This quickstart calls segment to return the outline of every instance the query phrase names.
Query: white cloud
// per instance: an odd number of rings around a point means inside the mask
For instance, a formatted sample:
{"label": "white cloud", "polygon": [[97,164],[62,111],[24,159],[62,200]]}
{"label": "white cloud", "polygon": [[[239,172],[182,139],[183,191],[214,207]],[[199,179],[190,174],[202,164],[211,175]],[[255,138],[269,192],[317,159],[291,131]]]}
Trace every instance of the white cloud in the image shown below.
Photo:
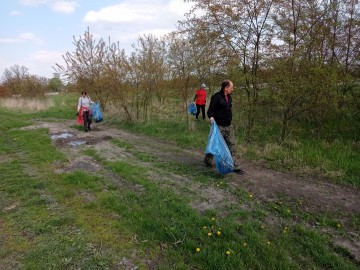
{"label": "white cloud", "polygon": [[131,3],[124,3],[116,5],[103,8],[98,11],[89,11],[84,18],[84,22],[92,22],[90,23],[103,22],[119,23],[124,22],[135,22],[139,23],[151,21],[157,18],[158,7],[154,6],[153,4],[145,3],[141,5],[129,2]]}
{"label": "white cloud", "polygon": [[77,2],[75,1],[55,0],[21,0],[21,3],[25,5],[34,6],[44,5],[48,6],[54,11],[58,13],[63,13],[67,14],[72,13],[74,12],[77,6]]}
{"label": "white cloud", "polygon": [[58,51],[52,51],[40,50],[30,55],[29,59],[38,62],[54,62],[62,60],[62,57],[63,53]]}
{"label": "white cloud", "polygon": [[152,34],[157,37],[163,36],[168,33],[175,30],[177,20],[181,20],[185,19],[183,15],[190,10],[193,3],[186,3],[182,0],[124,0],[119,4],[105,7],[98,10],[92,10],[87,13],[83,19],[84,24],[90,28],[90,32],[96,36],[101,36],[106,38],[110,36],[112,41],[119,41],[121,46],[123,45],[126,50],[130,48],[130,43],[134,43],[138,37],[147,34]]}
{"label": "white cloud", "polygon": [[19,37],[14,38],[10,38],[0,39],[0,43],[15,44],[19,43],[30,42],[34,43],[38,45],[42,44],[42,40],[38,38],[32,33],[23,33],[18,36]]}
{"label": "white cloud", "polygon": [[49,2],[48,0],[21,0],[20,2],[25,5],[34,6],[40,5],[41,4],[45,4]]}
{"label": "white cloud", "polygon": [[16,10],[15,10],[13,11],[11,11],[10,14],[12,16],[17,16],[22,14],[18,11]]}
{"label": "white cloud", "polygon": [[184,0],[173,0],[169,2],[169,8],[170,12],[179,15],[177,16],[182,16],[186,13],[190,11],[194,4],[190,2],[191,3],[187,2],[185,4]]}
{"label": "white cloud", "polygon": [[63,58],[62,59],[63,52],[57,51],[52,51],[40,50],[30,55],[27,60],[29,64],[25,65],[29,68],[30,73],[48,77],[48,78],[52,77],[53,73],[55,73],[55,70],[53,68],[55,65],[57,63],[61,65],[65,65]]}
{"label": "white cloud", "polygon": [[76,7],[77,7],[77,3],[73,1],[61,1],[59,2],[54,2],[51,6],[51,7],[55,12],[69,14],[74,12]]}

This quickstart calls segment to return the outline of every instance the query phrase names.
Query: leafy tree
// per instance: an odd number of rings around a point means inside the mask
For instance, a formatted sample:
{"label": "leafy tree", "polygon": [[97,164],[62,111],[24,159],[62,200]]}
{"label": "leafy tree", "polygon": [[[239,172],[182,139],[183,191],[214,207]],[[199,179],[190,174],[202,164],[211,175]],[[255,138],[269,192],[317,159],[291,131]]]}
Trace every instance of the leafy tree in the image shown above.
{"label": "leafy tree", "polygon": [[58,92],[62,90],[63,88],[63,84],[60,78],[60,75],[59,74],[55,74],[53,78],[49,80],[49,89],[54,92]]}
{"label": "leafy tree", "polygon": [[137,43],[133,45],[136,54],[132,59],[132,63],[137,70],[136,74],[140,76],[140,80],[141,100],[140,100],[145,121],[148,119],[148,109],[153,97],[158,97],[161,103],[165,97],[164,93],[161,91],[164,84],[166,69],[166,58],[165,60],[166,53],[164,40],[156,38],[152,35],[145,35],[138,38]]}
{"label": "leafy tree", "polygon": [[[183,25],[187,30],[191,32],[195,29],[203,29],[215,45],[217,49],[216,56],[222,61],[224,74],[228,75],[228,68],[224,66],[235,62],[238,68],[238,79],[243,87],[245,91],[247,99],[247,125],[246,132],[249,140],[255,123],[255,114],[259,99],[259,93],[262,88],[262,83],[260,75],[261,65],[264,61],[266,54],[266,47],[270,43],[272,36],[272,27],[270,24],[270,12],[275,1],[271,0],[254,1],[248,0],[243,1],[225,0],[221,1],[213,0],[192,0],[195,4],[194,10],[190,13],[191,17]],[[196,16],[196,10],[200,10],[204,13],[198,19]],[[237,78],[232,78],[233,81]]]}
{"label": "leafy tree", "polygon": [[127,120],[128,121],[132,121],[132,117],[131,112],[129,108],[129,104],[130,88],[128,83],[129,77],[129,66],[127,58],[124,50],[120,48],[118,43],[111,43],[109,39],[109,46],[106,51],[107,52],[106,56],[105,67],[102,79],[102,84],[105,88],[110,90],[106,92],[106,99],[103,99],[103,102],[107,102],[108,99],[112,99],[114,103],[124,110]]}
{"label": "leafy tree", "polygon": [[29,74],[28,69],[24,66],[15,65],[5,69],[2,80],[2,92],[7,95],[26,96],[34,97],[35,96],[43,96],[48,88],[48,82],[47,78]]}
{"label": "leafy tree", "polygon": [[[73,43],[75,47],[75,52],[71,53],[69,52],[62,56],[67,66],[63,66],[57,63],[54,69],[65,77],[69,83],[75,84],[78,91],[86,91],[90,93],[94,93],[93,99],[104,100],[104,90],[102,78],[105,66],[106,48],[106,44],[103,39],[95,40],[89,30],[88,28],[84,35],[77,38],[73,37]],[[104,104],[102,104],[104,110]]]}
{"label": "leafy tree", "polygon": [[24,88],[24,82],[25,78],[29,76],[28,68],[24,66],[14,65],[9,68],[5,68],[5,70],[3,74],[2,81],[3,86],[9,89],[8,91],[12,93],[12,95],[20,95],[25,91]]}

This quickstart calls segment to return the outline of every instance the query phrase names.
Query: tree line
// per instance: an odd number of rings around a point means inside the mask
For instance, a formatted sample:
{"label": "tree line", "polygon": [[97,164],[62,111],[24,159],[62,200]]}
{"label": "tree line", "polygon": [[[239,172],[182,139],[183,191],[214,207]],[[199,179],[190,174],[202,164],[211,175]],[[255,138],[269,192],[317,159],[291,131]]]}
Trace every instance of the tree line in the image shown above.
{"label": "tree line", "polygon": [[161,104],[172,98],[180,100],[184,109],[194,93],[194,89],[202,82],[207,83],[209,94],[218,90],[221,79],[230,78],[237,89],[234,112],[241,112],[245,121],[246,137],[250,142],[255,126],[265,123],[276,123],[279,127],[279,137],[281,141],[285,140],[294,124],[310,122],[320,129],[322,124],[335,114],[344,115],[358,119],[360,107],[360,90],[359,86],[360,64],[360,11],[358,1],[350,0],[185,0],[193,3],[195,7],[186,14],[186,19],[178,23],[177,30],[163,37],[156,37],[150,34],[139,37],[133,47],[133,51],[128,56],[117,42],[102,39],[96,40],[87,28],[83,36],[73,38],[74,52],[67,52],[63,57],[65,65],[56,64],[55,71],[65,77],[68,89],[87,89],[100,102],[104,110],[110,102],[115,102],[123,111],[128,121],[142,120],[147,121],[149,117],[148,111],[151,105],[157,102]]}
{"label": "tree line", "polygon": [[47,92],[52,91],[50,92],[61,91],[63,88],[63,84],[60,78],[60,74],[54,74],[54,78],[50,79],[32,74],[29,73],[29,70],[26,66],[15,65],[5,69],[1,79],[0,88],[0,97],[18,96],[29,97],[41,97]]}

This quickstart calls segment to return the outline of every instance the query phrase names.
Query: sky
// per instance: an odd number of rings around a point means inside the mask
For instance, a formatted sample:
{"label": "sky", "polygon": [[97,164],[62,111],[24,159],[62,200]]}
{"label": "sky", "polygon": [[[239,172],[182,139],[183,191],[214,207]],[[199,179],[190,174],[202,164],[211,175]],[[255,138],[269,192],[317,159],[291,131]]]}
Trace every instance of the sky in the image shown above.
{"label": "sky", "polygon": [[89,28],[90,32],[96,40],[103,38],[107,43],[109,36],[112,43],[118,41],[127,54],[131,52],[131,44],[135,43],[140,35],[152,34],[158,37],[175,30],[178,20],[186,19],[184,14],[190,10],[192,4],[179,0],[45,0],[1,0],[0,5],[0,78],[2,77],[5,69],[15,65],[28,67],[29,74],[51,78],[56,71],[52,68],[56,63],[63,64],[62,55],[75,50],[73,43],[74,39],[84,35],[85,31]]}

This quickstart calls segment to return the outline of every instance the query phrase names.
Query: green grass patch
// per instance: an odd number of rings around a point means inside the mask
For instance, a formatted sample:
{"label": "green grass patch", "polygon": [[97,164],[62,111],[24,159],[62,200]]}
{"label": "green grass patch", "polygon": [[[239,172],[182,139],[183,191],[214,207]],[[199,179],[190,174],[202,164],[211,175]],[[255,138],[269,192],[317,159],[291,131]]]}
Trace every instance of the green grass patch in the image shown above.
{"label": "green grass patch", "polygon": [[[65,98],[58,96],[55,101],[57,107],[41,112],[24,114],[18,111],[0,109],[0,232],[0,265],[6,269],[116,269],[120,268],[157,269],[314,269],[357,269],[358,265],[344,248],[334,247],[331,236],[343,236],[348,233],[347,226],[353,226],[358,233],[360,217],[356,215],[346,224],[326,213],[307,213],[299,203],[280,202],[263,202],[243,188],[232,189],[230,178],[225,178],[208,170],[201,171],[174,161],[162,161],[150,153],[137,150],[136,146],[122,140],[112,140],[113,146],[125,149],[132,157],[123,161],[111,162],[105,160],[95,147],[88,146],[80,153],[94,158],[101,168],[97,173],[80,170],[63,173],[54,172],[58,165],[69,163],[66,156],[53,145],[47,129],[18,129],[31,124],[33,118],[52,121],[75,118],[73,111],[74,96]],[[348,175],[356,176],[357,158],[353,145],[340,140],[334,141],[325,140],[318,144],[308,139],[301,142],[287,143],[280,146],[266,142],[263,148],[254,147],[254,156],[264,159],[270,164],[290,170],[297,168],[297,162],[316,169],[322,163],[321,172],[340,171],[344,173],[344,182],[349,182]],[[200,121],[195,123],[191,132],[185,124],[159,120],[145,124],[121,125],[133,131],[173,141],[185,148],[193,147],[204,150],[210,126]],[[204,211],[197,211],[191,206],[197,191],[194,187],[212,188],[231,192],[234,202],[223,207]],[[184,185],[175,185],[172,190],[166,181],[172,176],[187,180]],[[162,177],[160,181],[151,177],[157,173]],[[262,156],[259,149],[267,149]]]}

